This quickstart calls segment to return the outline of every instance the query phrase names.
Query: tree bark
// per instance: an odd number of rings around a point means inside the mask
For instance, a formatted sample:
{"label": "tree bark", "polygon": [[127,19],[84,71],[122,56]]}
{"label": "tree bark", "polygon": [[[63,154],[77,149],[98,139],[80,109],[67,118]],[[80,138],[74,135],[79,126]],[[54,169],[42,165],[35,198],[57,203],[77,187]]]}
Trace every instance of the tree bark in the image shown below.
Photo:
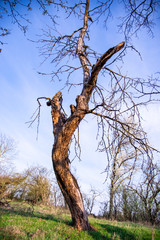
{"label": "tree bark", "polygon": [[[85,73],[84,80],[84,84],[81,95],[77,96],[76,101],[77,105],[75,106],[71,105],[71,113],[70,117],[66,119],[64,114],[62,112],[62,93],[58,92],[47,104],[48,106],[51,105],[52,111],[53,132],[54,136],[54,143],[52,153],[52,157],[53,165],[58,184],[67,203],[71,213],[72,217],[73,224],[77,229],[82,230],[91,230],[91,228],[88,221],[88,217],[84,207],[82,196],[77,182],[71,172],[69,167],[69,163],[68,152],[70,143],[74,132],[83,118],[84,118],[85,114],[89,112],[88,108],[88,104],[92,93],[96,85],[98,74],[104,65],[110,57],[118,51],[124,46],[124,41],[118,45],[110,49],[101,57],[92,70],[90,75]],[[81,62],[84,56],[82,56],[79,51]],[[85,68],[83,72],[86,72]]]}
{"label": "tree bark", "polygon": [[67,120],[61,110],[62,95],[59,91],[53,98],[51,102],[52,112],[52,118],[54,131],[54,143],[52,153],[52,157],[53,165],[58,184],[67,203],[71,213],[73,224],[78,230],[90,230],[91,228],[89,224],[88,219],[87,212],[85,211],[82,196],[77,182],[70,170],[69,164],[70,162],[68,156],[68,151],[72,136],[75,130],[83,118],[85,114],[85,110],[88,106],[85,101],[85,97],[79,96],[77,99],[77,105],[76,110]]}
{"label": "tree bark", "polygon": [[110,190],[110,200],[109,213],[109,217],[108,215],[109,219],[113,220],[113,198],[114,194],[113,190],[114,186],[113,181],[112,179]]}

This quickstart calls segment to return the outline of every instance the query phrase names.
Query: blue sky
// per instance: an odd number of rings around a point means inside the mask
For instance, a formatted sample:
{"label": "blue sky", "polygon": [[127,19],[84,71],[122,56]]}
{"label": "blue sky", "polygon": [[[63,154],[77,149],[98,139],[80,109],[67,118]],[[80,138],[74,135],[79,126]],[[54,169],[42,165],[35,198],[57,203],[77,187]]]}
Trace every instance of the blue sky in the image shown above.
{"label": "blue sky", "polygon": [[[64,82],[51,82],[49,76],[43,77],[36,72],[42,70],[53,70],[52,65],[48,62],[41,66],[42,59],[39,55],[37,45],[26,38],[34,38],[34,33],[39,31],[41,25],[46,22],[35,13],[31,13],[31,17],[32,25],[26,37],[15,25],[11,25],[8,19],[5,19],[3,23],[13,30],[10,35],[4,39],[7,44],[3,45],[0,55],[0,132],[15,139],[17,143],[18,154],[14,161],[17,171],[21,171],[27,167],[38,164],[46,167],[52,170],[51,152],[53,143],[52,124],[50,110],[44,102],[41,111],[40,127],[39,131],[38,142],[36,139],[36,124],[30,128],[24,123],[28,121],[37,107],[36,98],[42,96],[51,97],[62,88]],[[106,174],[102,174],[106,165],[106,158],[104,153],[100,153],[96,151],[97,145],[95,127],[96,121],[92,118],[87,118],[81,123],[80,130],[80,136],[82,152],[82,161],[75,160],[73,163],[73,170],[78,178],[82,191],[87,192],[91,185],[106,195],[107,187],[106,183],[104,184]],[[155,37],[153,38],[144,31],[140,33],[138,38],[134,39],[134,43],[142,55],[143,61],[133,52],[129,52],[124,61],[124,71],[129,73],[130,76],[148,76],[155,72],[159,71],[160,61],[160,28],[158,24],[154,27]],[[160,104],[149,105],[147,108],[141,107],[141,113],[144,120],[143,125],[148,134],[149,139],[153,146],[160,149]],[[115,21],[111,22],[110,27],[106,33],[102,25],[92,32],[94,33],[90,43],[102,53],[111,47],[123,41],[123,36],[119,34],[113,29]],[[73,89],[68,93],[67,89],[63,90],[64,107],[68,110],[70,105],[78,94],[79,89]],[[70,32],[70,26],[65,23],[65,30]],[[77,78],[82,78],[78,74]],[[73,27],[76,26],[75,21]]]}

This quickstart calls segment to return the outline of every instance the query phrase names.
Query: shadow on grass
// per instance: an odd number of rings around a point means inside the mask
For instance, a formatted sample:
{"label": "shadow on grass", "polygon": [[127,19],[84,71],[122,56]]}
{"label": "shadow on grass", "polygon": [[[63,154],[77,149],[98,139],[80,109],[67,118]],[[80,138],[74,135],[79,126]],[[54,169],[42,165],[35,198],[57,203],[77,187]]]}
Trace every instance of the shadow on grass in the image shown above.
{"label": "shadow on grass", "polygon": [[[98,228],[98,229],[100,232],[91,232],[89,233],[94,239],[98,239],[103,240],[103,239],[108,240],[116,239],[127,240],[136,240],[136,236],[128,231],[126,230],[122,227],[113,226],[108,224],[97,224]],[[104,232],[102,233],[104,234],[100,233],[101,232]]]}
{"label": "shadow on grass", "polygon": [[11,233],[10,234],[7,230],[3,229],[0,228],[0,239],[11,240],[16,239],[17,236],[15,234]]}
{"label": "shadow on grass", "polygon": [[44,214],[38,211],[32,212],[23,210],[23,208],[21,209],[13,209],[9,208],[11,209],[0,208],[1,213],[13,213],[13,214],[22,216],[29,217],[37,218],[45,220],[50,220],[55,222],[60,223],[60,222],[66,224],[70,226],[72,225],[72,222],[68,220],[60,218],[55,217],[53,214],[49,214],[45,213]]}
{"label": "shadow on grass", "polygon": [[[72,226],[72,224],[71,220],[64,219],[60,217],[55,216],[52,214],[43,213],[36,211],[34,212],[26,211],[26,209],[23,210],[23,208],[17,209],[11,208],[5,209],[7,208],[1,208],[0,206],[0,215],[9,215],[13,217],[14,219],[14,215],[17,216],[23,216],[29,219],[27,220],[32,222],[32,219],[30,218],[35,218],[38,220],[36,221],[42,220],[49,221],[53,221],[53,225],[65,224],[65,225]],[[19,239],[28,239],[28,240],[32,239],[37,233],[30,232],[30,230],[25,231],[21,231],[18,225],[17,226],[13,225],[9,225],[4,222],[3,224],[1,220],[0,218],[0,221],[2,224],[0,227],[0,240],[3,239],[7,240],[12,239],[10,240]],[[44,237],[40,238],[37,236],[34,237],[38,237],[35,239],[44,239]],[[36,230],[39,231],[39,229]]]}
{"label": "shadow on grass", "polygon": [[[93,239],[98,240],[96,239],[103,240],[110,240],[114,239],[125,240],[136,240],[136,236],[122,227],[113,226],[108,224],[104,224],[96,223],[95,226],[97,229],[97,231],[89,231],[88,233]],[[11,213],[17,215],[33,218],[43,219],[44,220],[50,220],[55,222],[56,223],[61,223],[65,224],[69,226],[72,226],[72,224],[71,220],[64,219],[60,217],[55,216],[52,214],[43,213],[36,211],[32,213],[33,212],[28,212],[24,210],[22,209],[24,208],[18,209],[8,209],[0,208],[1,213],[3,214],[8,213],[8,214]],[[5,229],[0,228],[0,239],[4,239],[3,236],[5,236],[5,239],[14,239],[14,237],[9,234],[8,235],[6,231],[5,233]],[[21,239],[23,238],[19,238],[17,239]]]}
{"label": "shadow on grass", "polygon": [[91,236],[92,236],[93,239],[98,240],[109,240],[109,238],[105,238],[107,237],[98,231],[90,231],[87,233]]}

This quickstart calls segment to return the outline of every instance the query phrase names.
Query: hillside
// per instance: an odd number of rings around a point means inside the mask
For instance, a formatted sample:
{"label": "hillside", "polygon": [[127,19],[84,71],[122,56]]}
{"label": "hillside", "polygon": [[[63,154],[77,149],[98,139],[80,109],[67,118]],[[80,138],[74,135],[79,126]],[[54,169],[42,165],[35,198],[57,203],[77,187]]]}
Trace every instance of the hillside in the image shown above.
{"label": "hillside", "polygon": [[91,225],[95,228],[95,231],[85,232],[79,232],[71,226],[71,219],[69,213],[61,209],[57,209],[51,208],[44,206],[35,206],[34,209],[29,204],[23,203],[13,202],[7,207],[0,207],[0,239],[14,239],[35,239],[39,240],[43,239],[62,240],[78,240],[82,239],[93,240],[103,239],[110,240],[151,240],[151,239],[158,240],[160,239],[160,228],[156,227],[152,232],[152,227],[143,225],[126,222],[121,222],[111,221],[90,217],[90,221]]}

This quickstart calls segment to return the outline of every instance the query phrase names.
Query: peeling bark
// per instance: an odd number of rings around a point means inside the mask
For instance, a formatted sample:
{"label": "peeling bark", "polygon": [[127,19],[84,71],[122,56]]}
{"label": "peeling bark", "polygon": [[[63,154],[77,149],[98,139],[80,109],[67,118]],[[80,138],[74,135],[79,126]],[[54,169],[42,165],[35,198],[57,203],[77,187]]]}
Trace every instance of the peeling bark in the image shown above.
{"label": "peeling bark", "polygon": [[[62,94],[63,93],[59,92],[52,98],[51,103],[52,113],[51,111],[53,125],[54,143],[53,147],[52,156],[53,165],[57,180],[64,197],[69,207],[72,217],[73,224],[77,229],[82,230],[90,230],[91,228],[88,221],[88,217],[84,207],[82,196],[77,182],[70,170],[69,165],[68,151],[72,136],[74,132],[85,115],[88,111],[88,103],[90,99],[92,93],[96,85],[98,74],[99,72],[110,57],[118,51],[124,46],[124,42],[110,49],[101,57],[92,70],[90,78],[88,74],[88,80],[84,77],[84,84],[83,89],[81,95],[77,96],[76,101],[76,106],[72,105],[70,106],[71,110],[71,114],[69,118],[66,119],[65,115],[61,112],[62,104]],[[84,70],[85,73],[85,67]]]}
{"label": "peeling bark", "polygon": [[74,111],[68,119],[65,119],[64,114],[61,112],[62,96],[61,92],[58,92],[53,98],[51,102],[52,112],[52,117],[54,132],[53,130],[54,136],[54,143],[52,153],[52,157],[53,165],[57,180],[64,197],[69,207],[72,217],[73,225],[79,230],[89,230],[90,226],[88,220],[87,212],[85,211],[82,196],[77,182],[75,178],[72,174],[69,167],[69,162],[68,153],[69,145],[72,136],[75,130],[84,116],[84,112],[88,107],[84,96],[77,96],[77,107],[75,107]]}

